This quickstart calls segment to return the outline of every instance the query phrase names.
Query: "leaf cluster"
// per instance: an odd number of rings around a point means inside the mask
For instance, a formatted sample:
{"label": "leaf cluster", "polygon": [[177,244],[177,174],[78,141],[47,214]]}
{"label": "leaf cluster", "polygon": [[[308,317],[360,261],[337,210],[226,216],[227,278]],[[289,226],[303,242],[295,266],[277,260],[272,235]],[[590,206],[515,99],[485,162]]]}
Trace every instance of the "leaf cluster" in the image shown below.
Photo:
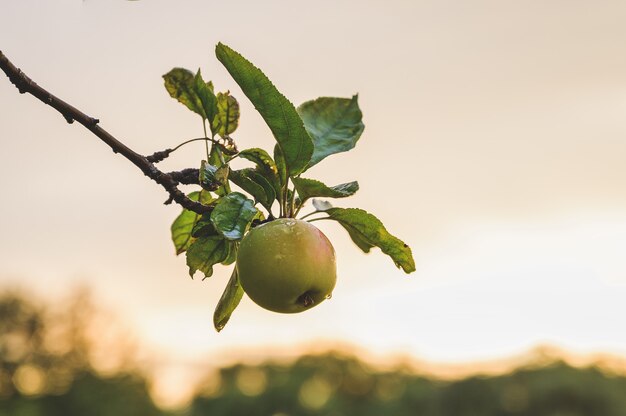
{"label": "leaf cluster", "polygon": [[[272,154],[260,148],[252,148],[238,151],[231,136],[239,124],[239,104],[229,91],[215,94],[213,84],[204,80],[199,69],[195,74],[184,68],[175,68],[163,76],[169,94],[201,117],[207,144],[206,160],[201,161],[198,181],[203,190],[189,194],[190,198],[210,207],[211,211],[203,216],[184,209],[172,225],[172,237],[177,255],[185,252],[191,277],[197,270],[210,277],[216,264],[228,265],[236,260],[238,244],[251,227],[278,217],[297,217],[307,202],[312,199],[315,210],[299,218],[317,215],[308,221],[334,220],[344,227],[355,244],[366,253],[376,246],[393,259],[395,264],[408,274],[416,269],[409,246],[389,233],[379,219],[367,212],[356,208],[335,208],[329,203],[314,198],[346,198],[359,190],[358,182],[354,181],[332,186],[302,175],[327,157],[354,148],[364,129],[357,94],[350,98],[323,97],[308,101],[296,108],[275,86],[260,69],[230,47],[220,43],[216,47],[216,56],[254,106],[269,127],[276,141]],[[235,269],[214,314],[214,324],[218,331],[222,329],[243,295]],[[235,169],[231,166],[236,159],[251,162],[253,166]],[[243,191],[232,191],[231,184]]]}

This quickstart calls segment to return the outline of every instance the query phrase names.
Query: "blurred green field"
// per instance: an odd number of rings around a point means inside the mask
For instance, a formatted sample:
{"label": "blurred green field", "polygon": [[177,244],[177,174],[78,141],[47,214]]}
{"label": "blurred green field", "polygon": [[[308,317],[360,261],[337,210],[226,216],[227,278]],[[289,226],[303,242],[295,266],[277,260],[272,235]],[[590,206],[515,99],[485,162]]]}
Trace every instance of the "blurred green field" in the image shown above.
{"label": "blurred green field", "polygon": [[504,375],[473,377],[450,381],[421,376],[403,367],[381,369],[368,364],[356,357],[340,353],[305,355],[287,364],[268,361],[257,365],[240,364],[223,368],[210,374],[198,385],[192,401],[184,408],[166,411],[158,408],[149,393],[151,381],[148,375],[129,358],[119,360],[106,371],[94,367],[93,360],[99,347],[89,335],[92,308],[86,299],[78,299],[64,310],[53,313],[20,295],[6,294],[0,298],[0,416],[65,416],[184,415],[188,416],[257,415],[271,416],[320,415],[336,416],[345,415],[498,416],[626,416],[626,376],[606,373],[597,367],[575,368],[559,361],[540,366],[520,368]]}

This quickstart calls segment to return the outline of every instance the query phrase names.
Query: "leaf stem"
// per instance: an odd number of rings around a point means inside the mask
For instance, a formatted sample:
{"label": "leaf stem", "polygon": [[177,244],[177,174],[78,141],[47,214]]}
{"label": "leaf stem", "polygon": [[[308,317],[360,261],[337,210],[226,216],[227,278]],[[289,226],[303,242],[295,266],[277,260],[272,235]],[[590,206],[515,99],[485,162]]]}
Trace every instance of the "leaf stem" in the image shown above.
{"label": "leaf stem", "polygon": [[[204,118],[203,117],[202,122],[204,132],[204,136],[207,140],[208,138],[206,127],[206,123]],[[209,150],[208,141],[205,141],[205,145],[207,161],[209,160]],[[213,141],[213,138],[212,139]]]}
{"label": "leaf stem", "polygon": [[288,178],[283,189],[283,203],[284,207],[283,210],[283,214],[285,217],[289,217],[288,204],[289,204],[288,197]]}
{"label": "leaf stem", "polygon": [[296,214],[295,202],[296,198],[296,190],[294,185],[294,190],[293,188],[292,193],[290,205],[290,216],[295,218]]}
{"label": "leaf stem", "polygon": [[305,215],[300,218],[302,220],[308,217],[317,213],[321,213],[325,211],[314,210],[316,211],[314,211],[309,213]]}
{"label": "leaf stem", "polygon": [[216,143],[217,141],[213,139],[206,137],[202,137],[204,138],[196,138],[185,141],[179,144],[170,151],[173,152],[177,150],[181,147],[187,144],[197,141],[203,141],[207,142],[207,146],[208,146],[208,142]]}
{"label": "leaf stem", "polygon": [[318,217],[320,218],[316,218],[308,220],[306,221],[310,222],[314,222],[316,221],[330,219],[330,217]]}

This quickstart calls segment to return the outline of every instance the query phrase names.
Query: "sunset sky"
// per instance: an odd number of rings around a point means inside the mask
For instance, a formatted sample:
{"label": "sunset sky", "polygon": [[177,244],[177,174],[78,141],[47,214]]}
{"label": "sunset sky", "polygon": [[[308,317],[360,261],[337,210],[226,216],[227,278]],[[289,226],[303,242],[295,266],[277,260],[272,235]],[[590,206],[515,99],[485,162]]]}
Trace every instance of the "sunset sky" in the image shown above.
{"label": "sunset sky", "polygon": [[[212,312],[231,271],[221,266],[210,280],[189,279],[184,256],[175,257],[168,229],[180,208],[162,205],[167,193],[82,127],[67,124],[57,112],[28,95],[21,95],[2,73],[0,80],[0,288],[18,287],[54,300],[80,286],[91,287],[97,300],[115,312],[143,343],[172,362],[210,363],[221,354],[341,341],[381,354],[400,353],[438,362],[465,362],[505,357],[545,343],[581,353],[602,351],[626,356],[626,162],[626,3],[619,1],[326,1],[202,1],[22,0],[0,4],[0,49],[31,78],[51,92],[101,121],[100,125],[139,153],[151,153],[203,134],[198,118],[168,96],[160,76],[176,66],[198,69],[221,90],[230,90],[241,102],[241,125],[233,136],[241,148],[274,146],[270,131],[214,55],[214,45],[221,40],[254,62],[295,105],[318,96],[358,96],[366,128],[355,150],[329,158],[312,169],[309,175],[332,185],[358,179],[361,189],[354,197],[335,202],[340,207],[361,207],[377,215],[391,232],[412,246],[418,271],[406,277],[378,249],[364,256],[335,223],[316,222],[334,243],[338,259],[338,283],[331,300],[301,315],[282,315],[264,311],[245,298],[222,334],[212,330]],[[191,145],[162,164],[165,171],[199,166],[203,145]]]}

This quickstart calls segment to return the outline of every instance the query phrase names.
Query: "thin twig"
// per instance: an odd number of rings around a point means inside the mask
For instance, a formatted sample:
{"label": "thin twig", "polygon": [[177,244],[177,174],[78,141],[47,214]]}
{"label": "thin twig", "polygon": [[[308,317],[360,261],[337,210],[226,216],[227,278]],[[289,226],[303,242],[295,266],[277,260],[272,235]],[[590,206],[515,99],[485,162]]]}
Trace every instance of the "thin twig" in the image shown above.
{"label": "thin twig", "polygon": [[201,137],[203,138],[196,138],[185,141],[176,146],[172,149],[171,150],[172,152],[177,150],[181,147],[189,143],[191,143],[197,141],[202,141],[216,143],[220,143],[216,140],[211,138],[205,137]]}
{"label": "thin twig", "polygon": [[0,50],[0,67],[5,73],[9,79],[18,89],[20,93],[29,93],[44,103],[54,108],[65,118],[68,123],[78,122],[111,147],[114,153],[119,153],[140,169],[148,177],[163,186],[170,195],[170,199],[187,209],[199,213],[209,212],[211,208],[190,199],[176,187],[179,182],[170,175],[161,171],[146,157],[135,152],[98,125],[99,120],[91,117],[53,95],[33,81],[18,68],[14,66]]}
{"label": "thin twig", "polygon": [[[197,141],[205,141],[206,143],[210,142],[217,145],[221,144],[219,141],[212,138],[203,137],[201,138],[196,138],[184,141],[173,148],[169,148],[161,151],[158,151],[146,157],[149,161],[153,163],[157,163],[165,159],[170,156],[170,154],[174,152],[183,146],[190,143]],[[228,140],[233,141],[229,137]],[[236,147],[234,150],[236,151]]]}

